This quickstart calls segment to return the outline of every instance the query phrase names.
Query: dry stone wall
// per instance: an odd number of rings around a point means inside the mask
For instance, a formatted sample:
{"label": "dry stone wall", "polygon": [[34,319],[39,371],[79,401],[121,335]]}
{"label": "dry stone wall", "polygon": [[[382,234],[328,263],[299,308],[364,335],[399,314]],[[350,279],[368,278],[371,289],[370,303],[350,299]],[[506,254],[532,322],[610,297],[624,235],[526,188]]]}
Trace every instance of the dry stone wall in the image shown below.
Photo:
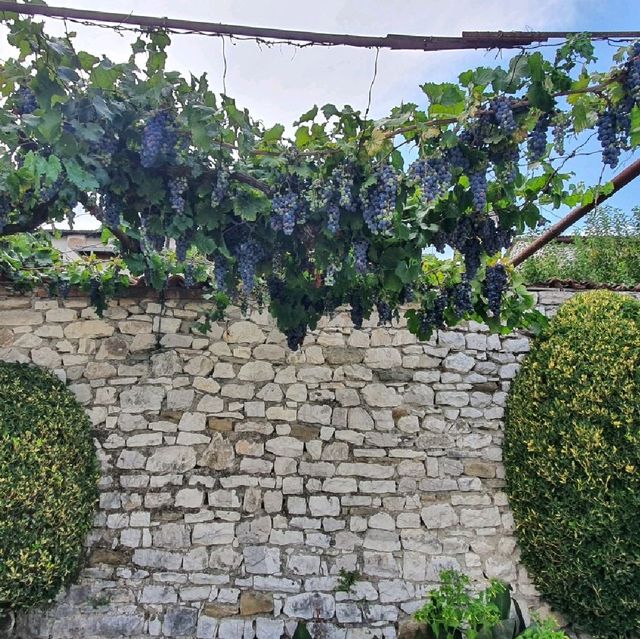
{"label": "dry stone wall", "polygon": [[[194,329],[203,302],[192,300],[119,299],[98,319],[85,299],[54,300],[14,296],[6,292],[0,296],[0,360],[28,362],[50,369],[66,382],[90,415],[102,466],[100,505],[88,544],[88,563],[78,581],[50,607],[19,619],[20,637],[186,637],[232,639],[278,639],[301,619],[316,623],[321,636],[339,639],[395,638],[398,623],[420,605],[442,566],[453,565],[481,581],[485,575],[512,582],[521,601],[536,604],[536,593],[519,561],[501,465],[502,421],[507,390],[530,343],[522,334],[501,338],[474,324],[455,331],[441,332],[428,343],[418,343],[402,324],[386,329],[371,324],[355,331],[344,312],[324,322],[297,353],[291,353],[265,313],[243,318],[238,312],[203,336]],[[551,311],[570,294],[541,291],[540,303]],[[360,575],[351,592],[337,591],[341,569]]]}

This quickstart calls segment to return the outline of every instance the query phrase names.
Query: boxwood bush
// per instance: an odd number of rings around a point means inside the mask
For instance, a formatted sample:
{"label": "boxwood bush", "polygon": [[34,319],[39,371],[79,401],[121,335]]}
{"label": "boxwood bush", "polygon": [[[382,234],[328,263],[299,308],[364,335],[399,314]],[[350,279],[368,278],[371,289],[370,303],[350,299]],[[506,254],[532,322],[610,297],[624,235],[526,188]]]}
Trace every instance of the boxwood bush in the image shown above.
{"label": "boxwood bush", "polygon": [[543,596],[579,627],[599,637],[640,637],[640,303],[629,296],[601,290],[577,295],[560,308],[559,312],[532,348],[512,386],[507,405],[505,456],[508,492],[515,518],[523,562]]}
{"label": "boxwood bush", "polygon": [[22,364],[0,363],[0,608],[19,609],[51,600],[63,586],[73,579],[79,568],[84,539],[91,526],[97,497],[98,467],[88,419],[83,409],[62,382],[45,370]]}

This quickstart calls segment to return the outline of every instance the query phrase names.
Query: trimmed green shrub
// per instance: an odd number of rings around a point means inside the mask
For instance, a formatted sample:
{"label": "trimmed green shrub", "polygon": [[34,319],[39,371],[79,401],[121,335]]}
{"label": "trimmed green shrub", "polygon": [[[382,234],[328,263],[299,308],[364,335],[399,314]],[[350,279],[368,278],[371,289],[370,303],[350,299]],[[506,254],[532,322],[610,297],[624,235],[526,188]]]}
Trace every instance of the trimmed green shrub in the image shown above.
{"label": "trimmed green shrub", "polygon": [[60,589],[74,578],[79,568],[84,540],[91,526],[97,497],[98,466],[87,415],[64,384],[47,371],[27,365],[0,363],[0,608],[18,609],[50,601]]}
{"label": "trimmed green shrub", "polygon": [[543,596],[577,626],[599,637],[640,637],[640,303],[629,296],[603,291],[595,291],[575,296],[561,308],[544,333],[535,342],[512,386],[508,400],[504,451],[508,489],[524,563]]}

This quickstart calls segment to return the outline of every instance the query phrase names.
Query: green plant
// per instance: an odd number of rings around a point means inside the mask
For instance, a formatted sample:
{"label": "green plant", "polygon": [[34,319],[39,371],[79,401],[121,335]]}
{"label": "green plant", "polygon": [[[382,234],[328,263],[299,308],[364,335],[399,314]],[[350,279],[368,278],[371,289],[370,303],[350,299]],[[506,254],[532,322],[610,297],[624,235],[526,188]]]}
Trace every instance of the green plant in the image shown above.
{"label": "green plant", "polygon": [[523,633],[518,636],[522,639],[566,639],[566,635],[562,630],[558,630],[555,624],[551,619],[541,620],[538,618],[534,617],[534,621]]}
{"label": "green plant", "polygon": [[613,639],[637,637],[640,630],[640,421],[640,303],[631,297],[602,290],[576,295],[562,307],[540,338],[536,340],[511,388],[507,406],[504,453],[508,492],[515,519],[522,558],[540,592],[577,626],[594,635]]}
{"label": "green plant", "polygon": [[342,592],[349,593],[361,575],[357,571],[349,571],[343,568],[339,570],[338,583],[336,587],[336,592]]}
{"label": "green plant", "polygon": [[525,282],[532,284],[538,284],[553,279],[568,279],[596,284],[634,286],[640,283],[640,207],[635,207],[630,215],[624,215],[619,209],[603,206],[594,210],[588,217],[582,234],[574,236],[572,244],[553,243],[546,247],[539,253],[526,260],[519,269]]}
{"label": "green plant", "polygon": [[[162,30],[145,31],[132,44],[129,58],[119,63],[75,48],[75,33],[51,37],[40,22],[7,12],[2,14],[11,51],[4,57],[0,77],[0,145],[0,236],[35,230],[46,222],[71,221],[78,204],[96,216],[117,240],[127,271],[161,291],[176,272],[224,295],[211,297],[216,307],[210,322],[230,300],[242,307],[253,294],[262,298],[294,350],[323,316],[348,303],[356,327],[376,309],[384,323],[410,299],[416,303],[407,318],[409,330],[425,340],[436,329],[467,319],[485,321],[496,331],[533,318],[530,296],[509,293],[509,273],[500,259],[514,234],[535,228],[541,219],[541,207],[579,204],[613,188],[601,183],[588,190],[573,184],[568,164],[586,133],[602,118],[622,123],[613,139],[605,140],[603,159],[614,167],[621,149],[640,145],[640,111],[633,81],[640,50],[638,43],[620,48],[604,73],[596,63],[593,44],[585,34],[560,42],[553,57],[536,50],[517,52],[505,67],[466,70],[451,83],[423,82],[420,104],[404,101],[378,121],[350,107],[313,106],[290,127],[280,124],[266,127],[228,96],[213,93],[207,76],[185,76],[166,68],[170,35]],[[464,278],[450,286],[427,284],[420,266],[426,248],[442,253],[448,246],[464,256]],[[99,309],[113,290],[105,282],[120,279],[110,270],[93,275],[89,287]],[[198,276],[196,256],[208,258],[215,268]],[[404,149],[411,149],[417,160],[405,167]],[[553,125],[559,134],[551,144],[547,130]],[[21,284],[30,277],[13,268]]]}
{"label": "green plant", "polygon": [[98,466],[87,415],[64,384],[49,372],[28,365],[0,363],[0,548],[0,608],[19,609],[50,601],[62,587],[73,579],[79,568],[83,543],[92,523],[97,497]]}
{"label": "green plant", "polygon": [[429,593],[428,601],[414,614],[416,620],[424,623],[428,639],[482,639],[486,637],[504,638],[511,639],[516,633],[517,622],[503,626],[502,622],[508,621],[511,607],[511,599],[507,586],[493,579],[488,588],[482,592],[474,593],[470,588],[470,579],[465,575],[455,570],[444,570],[440,573],[441,585]]}

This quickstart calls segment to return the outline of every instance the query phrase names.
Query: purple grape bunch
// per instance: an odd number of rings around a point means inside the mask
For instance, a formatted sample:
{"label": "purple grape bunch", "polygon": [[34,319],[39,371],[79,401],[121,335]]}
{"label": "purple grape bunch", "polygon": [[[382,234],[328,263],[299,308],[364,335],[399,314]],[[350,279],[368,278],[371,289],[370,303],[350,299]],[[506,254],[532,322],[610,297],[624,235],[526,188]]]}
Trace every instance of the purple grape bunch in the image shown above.
{"label": "purple grape bunch", "polygon": [[391,307],[387,301],[380,300],[376,303],[376,307],[378,314],[379,319],[378,324],[382,326],[383,325],[388,325],[392,323],[393,316],[393,312]]}
{"label": "purple grape bunch", "polygon": [[228,259],[222,255],[218,255],[215,259],[214,277],[216,290],[223,293],[227,287],[227,280],[229,272],[229,268]]}
{"label": "purple grape bunch", "polygon": [[621,151],[617,135],[617,121],[616,114],[612,111],[606,111],[599,115],[597,122],[597,136],[602,148],[602,159],[604,164],[609,166],[614,169],[618,164]]}
{"label": "purple grape bunch", "polygon": [[472,194],[473,205],[476,211],[484,211],[487,206],[487,184],[486,169],[476,169],[470,173],[469,178],[470,186]]}
{"label": "purple grape bunch", "polygon": [[144,127],[142,135],[141,163],[144,168],[149,168],[157,165],[161,159],[165,159],[170,162],[174,159],[177,136],[175,121],[172,115],[167,111],[159,111],[149,118]]}
{"label": "purple grape bunch", "polygon": [[375,182],[367,187],[363,187],[361,193],[362,211],[364,220],[371,233],[376,234],[387,231],[390,227],[395,209],[399,183],[399,175],[390,164],[381,164],[376,167],[374,174]]}
{"label": "purple grape bunch", "polygon": [[261,253],[260,247],[252,237],[239,244],[236,248],[235,254],[242,284],[242,291],[245,296],[249,296],[253,291],[255,286],[256,270],[257,265],[260,259]]}
{"label": "purple grape bunch", "polygon": [[141,226],[143,233],[143,242],[148,249],[158,252],[162,251],[165,245],[165,237],[162,235],[154,232],[151,227],[152,225],[152,219],[150,214],[141,214]]}
{"label": "purple grape bunch", "polygon": [[368,271],[368,256],[369,242],[366,240],[356,240],[353,244],[355,267],[357,273],[364,274]]}
{"label": "purple grape bunch", "polygon": [[188,187],[188,181],[185,176],[171,178],[168,182],[169,198],[170,206],[178,215],[182,215],[184,212],[186,200],[184,195]]}
{"label": "purple grape bunch", "polygon": [[284,192],[276,194],[272,200],[272,207],[271,226],[274,231],[280,231],[289,236],[293,234],[298,216],[301,208],[301,204],[299,196],[292,190],[288,190]]}
{"label": "purple grape bunch", "polygon": [[472,299],[472,292],[471,285],[465,274],[460,282],[449,288],[449,300],[456,318],[460,319],[474,310]]}
{"label": "purple grape bunch", "polygon": [[420,326],[419,330],[420,334],[427,337],[431,335],[434,329],[442,328],[444,325],[444,314],[449,302],[447,293],[441,290],[429,306],[421,308],[420,316]]}
{"label": "purple grape bunch", "polygon": [[[450,170],[455,171],[464,172],[469,169],[470,163],[463,150],[462,146],[459,144],[448,149],[445,154],[445,158],[449,165]],[[463,136],[460,136],[460,140],[463,141]]]}
{"label": "purple grape bunch", "polygon": [[355,210],[357,205],[357,199],[354,195],[354,172],[353,165],[347,162],[337,167],[333,172],[331,177],[337,194],[338,204],[341,208],[351,212]]}
{"label": "purple grape bunch", "polygon": [[119,199],[110,192],[105,192],[102,197],[102,205],[104,213],[104,224],[109,228],[119,228],[121,221],[121,213],[122,205]]}
{"label": "purple grape bunch", "polygon": [[626,64],[625,87],[627,93],[632,98],[636,105],[640,106],[640,42],[635,42],[632,47],[630,57]]}
{"label": "purple grape bunch", "polygon": [[179,263],[183,263],[186,261],[188,250],[192,242],[192,233],[186,232],[177,237],[175,241],[175,247],[176,259]]}
{"label": "purple grape bunch", "polygon": [[214,182],[211,195],[211,206],[215,208],[220,205],[227,193],[229,188],[229,179],[230,175],[228,167],[221,165],[216,169]]}
{"label": "purple grape bunch", "polygon": [[21,86],[16,90],[14,99],[16,112],[20,115],[27,115],[33,113],[38,107],[36,96],[30,88],[26,86]]}
{"label": "purple grape bunch", "polygon": [[40,189],[40,201],[44,203],[51,202],[58,194],[62,186],[63,182],[62,178],[58,177],[51,185],[44,187]]}
{"label": "purple grape bunch", "polygon": [[517,129],[517,124],[514,117],[512,100],[505,96],[499,96],[492,100],[490,104],[490,108],[493,112],[495,120],[499,128],[507,135],[512,135]]}
{"label": "purple grape bunch", "polygon": [[194,265],[191,263],[187,263],[184,268],[184,282],[185,288],[191,288],[195,285],[195,280]]}
{"label": "purple grape bunch", "polygon": [[441,253],[448,246],[461,253],[465,262],[466,276],[469,280],[474,278],[480,266],[483,252],[492,255],[509,246],[513,239],[513,230],[509,228],[503,228],[488,216],[475,213],[457,219],[453,228],[448,231],[442,229],[433,237],[432,242],[436,249]]}
{"label": "purple grape bunch", "polygon": [[408,176],[409,180],[419,185],[421,192],[421,199],[426,204],[433,202],[439,196],[446,192],[451,184],[452,178],[451,171],[449,167],[450,158],[430,158],[426,159],[420,159],[413,162],[408,169]]}
{"label": "purple grape bunch", "polygon": [[540,161],[545,155],[547,143],[547,134],[549,126],[549,119],[548,114],[543,114],[538,120],[532,131],[529,134],[527,140],[527,145],[529,157],[532,162]]}
{"label": "purple grape bunch", "polygon": [[508,277],[505,266],[500,263],[498,263],[493,266],[487,267],[486,271],[485,280],[483,284],[483,292],[487,298],[489,309],[494,317],[500,317],[503,295],[508,285]]}

